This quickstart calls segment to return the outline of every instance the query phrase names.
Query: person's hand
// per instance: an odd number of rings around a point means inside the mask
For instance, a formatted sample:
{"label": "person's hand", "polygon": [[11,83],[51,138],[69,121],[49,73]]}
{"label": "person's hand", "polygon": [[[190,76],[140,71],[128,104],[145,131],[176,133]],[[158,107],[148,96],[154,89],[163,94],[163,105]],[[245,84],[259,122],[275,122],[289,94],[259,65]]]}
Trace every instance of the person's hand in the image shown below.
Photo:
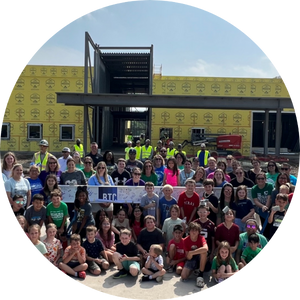
{"label": "person's hand", "polygon": [[[58,234],[62,234],[64,232],[64,228],[60,228],[57,230]],[[75,230],[76,230],[76,229],[75,228]]]}
{"label": "person's hand", "polygon": [[120,262],[122,262],[127,261],[128,257],[126,254],[124,254],[119,258]]}
{"label": "person's hand", "polygon": [[268,210],[268,207],[267,206],[263,206],[262,209],[263,213],[264,212]]}
{"label": "person's hand", "polygon": [[102,259],[98,258],[97,257],[94,261],[98,264],[101,264],[102,263]]}
{"label": "person's hand", "polygon": [[193,255],[192,256],[191,252],[188,252],[186,256],[187,259],[190,260],[192,259]]}

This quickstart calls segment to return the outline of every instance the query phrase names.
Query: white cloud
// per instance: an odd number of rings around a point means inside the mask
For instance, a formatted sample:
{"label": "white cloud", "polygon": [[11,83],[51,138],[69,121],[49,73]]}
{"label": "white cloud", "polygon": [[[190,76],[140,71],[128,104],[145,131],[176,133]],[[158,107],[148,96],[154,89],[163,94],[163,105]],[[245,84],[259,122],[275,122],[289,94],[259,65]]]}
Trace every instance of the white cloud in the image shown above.
{"label": "white cloud", "polygon": [[79,51],[71,48],[66,47],[50,46],[51,47],[43,46],[32,58],[28,64],[33,65],[52,65],[75,66],[84,66],[84,52]]}

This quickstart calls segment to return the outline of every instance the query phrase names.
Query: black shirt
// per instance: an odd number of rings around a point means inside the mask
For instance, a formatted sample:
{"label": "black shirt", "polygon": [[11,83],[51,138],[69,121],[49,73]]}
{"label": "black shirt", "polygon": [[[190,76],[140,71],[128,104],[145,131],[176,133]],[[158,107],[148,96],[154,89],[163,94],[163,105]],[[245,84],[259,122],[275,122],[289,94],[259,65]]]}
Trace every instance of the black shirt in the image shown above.
{"label": "black shirt", "polygon": [[97,167],[96,166],[99,162],[103,161],[103,157],[102,155],[97,153],[96,155],[95,153],[95,155],[90,152],[91,153],[89,153],[85,156],[88,156],[92,158],[93,162],[93,167]]}
{"label": "black shirt", "polygon": [[116,252],[120,253],[121,255],[125,254],[129,257],[139,256],[138,255],[138,249],[136,245],[133,242],[129,241],[131,242],[127,245],[124,245],[120,242],[119,241],[116,245]]}
{"label": "black shirt", "polygon": [[161,230],[157,228],[154,229],[154,231],[150,232],[145,228],[143,228],[140,233],[137,239],[137,244],[140,244],[143,248],[145,250],[148,252],[152,244],[164,244],[165,242]]}

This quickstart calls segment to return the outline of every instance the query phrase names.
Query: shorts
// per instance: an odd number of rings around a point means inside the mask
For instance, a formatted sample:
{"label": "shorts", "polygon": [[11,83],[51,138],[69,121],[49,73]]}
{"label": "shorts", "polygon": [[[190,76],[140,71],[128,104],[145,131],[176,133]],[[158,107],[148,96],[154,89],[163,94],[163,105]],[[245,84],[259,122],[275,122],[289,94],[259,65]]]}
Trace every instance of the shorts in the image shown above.
{"label": "shorts", "polygon": [[200,263],[200,255],[194,255],[191,260],[187,260],[184,265],[184,268],[186,268],[190,270],[192,270],[199,269]]}
{"label": "shorts", "polygon": [[67,263],[68,266],[73,269],[80,265],[81,264],[77,261],[71,261]]}
{"label": "shorts", "polygon": [[[88,269],[93,270],[91,271],[100,270],[100,266],[94,261],[86,261],[88,265]],[[107,260],[103,258],[101,258],[101,264],[105,262],[107,262]]]}
{"label": "shorts", "polygon": [[234,223],[239,226],[240,232],[245,232],[246,230],[246,223],[242,222],[241,219],[237,218],[235,218]]}
{"label": "shorts", "polygon": [[122,265],[125,270],[128,271],[130,270],[130,266],[133,265],[138,269],[139,272],[140,270],[140,264],[138,262],[134,261],[126,261],[122,262]]}

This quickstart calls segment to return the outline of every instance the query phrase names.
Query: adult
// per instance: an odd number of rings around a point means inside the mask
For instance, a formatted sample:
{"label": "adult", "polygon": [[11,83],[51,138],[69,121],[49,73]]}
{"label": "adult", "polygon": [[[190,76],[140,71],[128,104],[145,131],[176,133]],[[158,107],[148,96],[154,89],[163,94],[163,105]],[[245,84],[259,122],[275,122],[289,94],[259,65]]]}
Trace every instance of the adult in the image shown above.
{"label": "adult", "polygon": [[232,162],[234,159],[235,158],[231,155],[227,155],[226,158],[227,167],[226,170],[228,173],[232,172],[233,168],[232,167]]}
{"label": "adult", "polygon": [[84,165],[81,159],[79,152],[75,151],[72,155],[73,158],[75,162],[75,167],[78,169],[82,170],[84,167]]}
{"label": "adult", "polygon": [[156,187],[158,184],[158,178],[154,170],[154,168],[153,164],[151,160],[146,160],[144,163],[144,165],[142,171],[141,179],[146,182],[152,182]]}
{"label": "adult", "polygon": [[186,151],[183,150],[182,144],[178,144],[177,146],[176,153],[182,153],[186,158]]}
{"label": "adult", "polygon": [[148,159],[151,160],[153,156],[153,149],[151,145],[150,144],[150,139],[146,139],[145,143],[146,144],[141,147],[141,151],[140,158],[143,163]]}
{"label": "adult", "polygon": [[91,157],[89,156],[85,156],[83,160],[84,168],[83,167],[82,171],[84,174],[87,180],[96,173],[96,172],[93,167],[93,161]]}
{"label": "adult", "polygon": [[235,173],[236,177],[231,180],[230,182],[234,187],[238,187],[240,185],[244,185],[248,187],[248,188],[252,188],[254,185],[253,181],[248,178],[245,177],[245,173],[242,167],[238,167],[235,171]]}
{"label": "adult", "polygon": [[38,166],[40,171],[42,171],[46,169],[47,161],[50,154],[47,150],[48,150],[48,145],[49,147],[48,141],[43,139],[39,143],[40,151],[39,151],[33,154],[32,163]]}
{"label": "adult", "polygon": [[236,255],[235,260],[238,265],[241,261],[241,256],[243,252],[249,245],[248,241],[248,237],[252,234],[257,234],[259,238],[259,243],[257,247],[262,249],[267,245],[268,241],[263,235],[258,232],[258,225],[255,219],[248,219],[246,222],[246,231],[242,233],[239,234],[240,239],[238,247],[236,251]]}
{"label": "adult", "polygon": [[[64,172],[65,170],[66,172],[67,166],[67,160],[73,157],[70,154],[70,149],[68,147],[64,147],[62,150],[62,156],[58,158],[58,160],[60,167],[60,171]],[[75,163],[76,165],[76,162]]]}
{"label": "adult", "polygon": [[128,141],[127,142],[127,147],[124,149],[125,153],[125,159],[128,160],[129,158],[129,151],[132,147],[132,141],[130,140]]}
{"label": "adult", "polygon": [[142,149],[140,140],[137,140],[135,144],[136,144],[134,148],[136,151],[136,159],[140,160],[141,158],[141,149]]}
{"label": "adult", "polygon": [[92,158],[93,162],[93,167],[95,167],[99,162],[103,160],[102,154],[98,153],[98,144],[96,142],[92,142],[90,146],[91,150],[86,156],[88,156]]}
{"label": "adult", "polygon": [[[259,172],[256,176],[256,180],[257,184],[253,186],[251,192],[253,201],[256,207],[255,209],[257,214],[259,214],[262,227],[265,221],[268,217],[268,210],[270,209],[271,205],[271,195],[273,188],[272,184],[266,182],[266,174],[263,172]],[[263,235],[268,236],[269,227],[268,224],[265,230]]]}
{"label": "adult", "polygon": [[226,182],[227,184],[226,178],[225,180],[225,175],[222,169],[216,169],[214,173],[214,177],[213,179],[214,183],[214,187],[223,187]]}
{"label": "adult", "polygon": [[13,204],[13,198],[15,195],[19,195],[23,196],[24,201],[23,208],[27,208],[29,205],[31,201],[31,189],[29,181],[22,176],[23,174],[23,168],[21,164],[15,164],[12,169],[11,176],[4,184],[7,196],[11,205]]}
{"label": "adult", "polygon": [[145,143],[145,135],[146,134],[142,133],[140,135],[139,141],[140,140],[141,145],[144,145]]}
{"label": "adult", "polygon": [[[238,161],[234,159],[232,162],[232,172],[228,173],[229,177],[230,175],[231,180],[235,178],[236,176],[236,174],[235,173],[238,167],[241,167],[241,163]],[[244,171],[244,177],[247,177],[248,176],[246,171],[245,173]]]}
{"label": "adult", "polygon": [[163,141],[159,140],[158,139],[157,146],[154,147],[153,154],[155,155],[159,154],[160,150],[163,146],[162,142]]}
{"label": "adult", "polygon": [[167,151],[166,147],[162,147],[160,150],[159,154],[161,155],[165,162],[166,164],[167,156]]}
{"label": "adult", "polygon": [[43,186],[42,182],[38,176],[39,176],[39,168],[35,165],[31,165],[29,169],[29,177],[25,178],[29,181],[31,189],[31,199],[36,194],[40,194],[43,188]]}
{"label": "adult", "polygon": [[44,186],[46,177],[50,174],[52,174],[56,176],[58,184],[60,184],[60,177],[62,173],[60,170],[60,166],[56,157],[52,155],[49,155],[46,166],[45,170],[41,171],[39,175],[40,180],[42,181],[42,185]]}
{"label": "adult", "polygon": [[261,167],[261,163],[259,159],[256,157],[255,157],[251,159],[251,163],[253,167],[247,172],[247,177],[251,180],[256,184],[257,184],[256,179],[256,175],[261,172],[264,172]]}
{"label": "adult", "polygon": [[127,139],[128,141],[132,141],[133,143],[133,134],[131,130],[129,134],[127,137]]}
{"label": "adult", "polygon": [[290,178],[288,174],[284,173],[279,173],[276,180],[274,189],[273,190],[271,194],[271,201],[273,206],[275,203],[275,199],[278,193],[279,193],[280,187],[281,185],[285,185],[289,183],[290,183]]}
{"label": "adult", "polygon": [[193,157],[192,162],[192,168],[195,172],[198,168],[199,166],[199,161],[198,157]]}
{"label": "adult", "polygon": [[274,160],[270,160],[267,164],[267,172],[266,174],[267,182],[271,183],[273,186],[274,189],[275,185],[279,172],[278,166]]}
{"label": "adult", "polygon": [[86,185],[87,181],[86,182],[86,178],[82,170],[76,169],[74,160],[72,157],[67,160],[67,169],[61,175],[61,179],[60,184],[63,185]]}
{"label": "adult", "polygon": [[185,186],[185,184],[186,180],[192,178],[196,171],[192,170],[192,162],[190,160],[186,160],[184,164],[184,168],[180,172],[179,179],[180,177],[180,184],[181,186]]}
{"label": "adult", "polygon": [[111,175],[112,172],[117,169],[117,164],[115,162],[114,153],[112,151],[108,150],[103,154],[103,160],[106,164],[108,175]]}
{"label": "adult", "polygon": [[133,168],[137,167],[141,169],[143,169],[143,163],[139,160],[136,159],[136,149],[132,148],[129,151],[129,159],[125,161],[126,167],[126,169],[131,175]]}
{"label": "adult", "polygon": [[169,159],[171,157],[175,157],[176,151],[175,146],[173,141],[171,141],[170,140],[169,145],[167,149],[166,158]]}
{"label": "adult", "polygon": [[185,169],[184,168],[184,164],[186,160],[186,158],[184,154],[182,153],[176,153],[175,156],[176,161],[178,169],[181,170]]}
{"label": "adult", "polygon": [[206,167],[208,164],[208,158],[210,157],[210,153],[207,149],[206,151],[206,147],[205,143],[203,143],[200,145],[200,149],[197,153],[197,155],[196,155],[199,161],[199,166]]}
{"label": "adult", "polygon": [[142,172],[139,167],[135,167],[133,170],[132,174],[132,178],[128,179],[125,183],[126,186],[145,186],[145,181],[141,179]]}
{"label": "adult", "polygon": [[17,160],[15,154],[12,152],[8,152],[4,154],[2,164],[2,172],[6,177],[8,180],[11,176],[11,174],[13,167],[17,162]]}
{"label": "adult", "polygon": [[164,175],[165,163],[163,158],[160,154],[156,154],[153,159],[153,161],[154,171],[157,176],[158,180],[157,185],[160,186],[162,185]]}
{"label": "adult", "polygon": [[291,168],[290,164],[289,164],[285,162],[281,165],[281,172],[288,174],[290,178],[290,183],[294,185],[295,186],[297,182],[297,178],[294,175],[290,174],[291,170]]}
{"label": "adult", "polygon": [[206,178],[206,173],[204,167],[198,167],[195,172],[193,176],[192,177],[193,181],[194,179],[196,183],[196,187],[202,187],[203,185],[203,183]]}
{"label": "adult", "polygon": [[[209,167],[205,168],[206,173],[206,177],[211,173],[215,171],[216,169],[216,159],[212,157],[209,157],[207,161],[208,166]],[[200,160],[199,161],[200,163]]]}
{"label": "adult", "polygon": [[217,224],[219,224],[222,222],[224,222],[224,214],[222,214],[222,210],[227,206],[229,208],[234,201],[234,188],[232,184],[230,183],[225,183],[222,188],[219,199],[219,206],[218,211]]}
{"label": "adult", "polygon": [[[226,162],[222,161],[218,161],[217,164],[217,169],[221,169],[224,173],[225,179],[227,182],[230,182],[231,178],[227,173],[227,171],[226,173],[227,167]],[[214,177],[214,172],[210,173],[207,177],[209,179],[213,179]]]}
{"label": "adult", "polygon": [[76,141],[75,145],[73,147],[73,152],[78,152],[80,156],[80,158],[83,158],[85,156],[83,145],[81,142],[82,141],[78,138]]}
{"label": "adult", "polygon": [[[97,186],[104,186],[102,185],[109,186],[113,186],[115,185],[110,175],[108,175],[106,164],[104,161],[97,163],[96,169],[96,173],[89,178],[88,181],[88,185]],[[113,203],[111,202],[102,202],[104,203],[99,203],[100,207],[105,211],[110,219],[112,219],[113,215]]]}

